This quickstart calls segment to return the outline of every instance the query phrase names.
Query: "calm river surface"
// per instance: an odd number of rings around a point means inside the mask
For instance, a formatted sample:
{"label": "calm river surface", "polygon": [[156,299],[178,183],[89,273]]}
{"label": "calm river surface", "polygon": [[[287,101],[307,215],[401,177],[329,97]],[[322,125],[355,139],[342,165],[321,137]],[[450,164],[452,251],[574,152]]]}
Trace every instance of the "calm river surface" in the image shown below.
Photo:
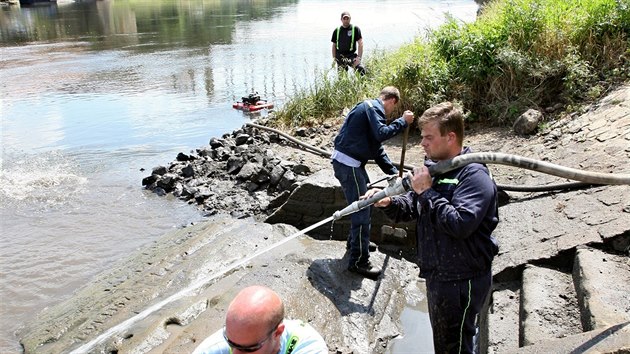
{"label": "calm river surface", "polygon": [[297,89],[308,86],[317,75],[331,67],[330,38],[343,10],[351,11],[353,24],[362,27],[366,55],[375,50],[389,50],[412,40],[414,36],[443,22],[445,11],[466,22],[473,21],[478,7],[472,0],[351,0],[347,1],[279,0],[275,1],[183,0],[128,0],[71,1],[58,0],[58,4],[30,7],[0,5],[0,135],[2,149],[0,179],[0,353],[18,353],[22,351],[14,332],[46,307],[62,301],[97,274],[172,229],[203,218],[195,208],[180,201],[159,197],[142,189],[141,180],[154,167],[174,160],[178,152],[187,152],[245,124],[251,117],[230,107],[234,101],[254,90],[280,107]]}

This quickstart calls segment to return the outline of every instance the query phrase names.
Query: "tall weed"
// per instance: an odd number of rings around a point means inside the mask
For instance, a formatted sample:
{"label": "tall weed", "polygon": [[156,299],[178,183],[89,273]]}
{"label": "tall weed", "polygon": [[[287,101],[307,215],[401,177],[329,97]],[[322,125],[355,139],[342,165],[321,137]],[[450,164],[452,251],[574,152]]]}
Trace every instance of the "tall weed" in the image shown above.
{"label": "tall weed", "polygon": [[373,53],[367,62],[368,75],[358,78],[342,75],[332,79],[325,75],[308,89],[298,93],[278,114],[279,120],[294,125],[309,125],[337,115],[343,107],[348,107],[362,99],[376,96],[382,86],[395,85],[401,90],[402,102],[399,110],[410,109],[420,113],[429,106],[443,100],[459,101],[471,113],[467,117],[495,124],[509,124],[527,108],[538,107],[542,108],[558,102],[569,104],[594,98],[605,91],[600,83],[627,80],[630,76],[630,2],[626,0],[496,0],[488,4],[474,23],[463,23],[449,17],[444,25],[394,52]]}

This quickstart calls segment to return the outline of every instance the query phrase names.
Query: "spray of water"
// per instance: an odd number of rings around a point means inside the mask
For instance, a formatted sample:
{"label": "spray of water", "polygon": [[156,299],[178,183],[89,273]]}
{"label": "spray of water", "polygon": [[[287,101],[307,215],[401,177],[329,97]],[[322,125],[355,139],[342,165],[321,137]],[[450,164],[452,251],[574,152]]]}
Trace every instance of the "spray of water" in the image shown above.
{"label": "spray of water", "polygon": [[0,199],[5,207],[22,209],[27,208],[44,211],[67,203],[75,197],[82,194],[88,182],[87,178],[82,176],[77,162],[72,158],[57,151],[52,151],[44,153],[31,155],[10,152],[0,162],[0,178],[3,182],[0,186]]}
{"label": "spray of water", "polygon": [[93,340],[72,351],[71,354],[85,353],[90,352],[93,347],[116,333],[120,333],[127,329],[136,322],[141,320],[168,304],[177,300],[201,288],[205,285],[223,275],[241,266],[246,264],[251,260],[280,246],[312,230],[333,220],[333,216],[330,217],[310,226],[275,243],[217,272],[200,279],[178,292],[165,299],[160,302],[153,305],[143,311],[119,324],[111,328]]}

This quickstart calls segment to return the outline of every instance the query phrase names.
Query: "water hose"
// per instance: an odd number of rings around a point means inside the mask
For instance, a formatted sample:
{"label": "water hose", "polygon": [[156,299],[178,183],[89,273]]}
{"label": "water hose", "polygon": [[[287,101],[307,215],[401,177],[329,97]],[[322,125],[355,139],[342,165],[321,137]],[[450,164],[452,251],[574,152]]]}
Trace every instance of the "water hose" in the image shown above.
{"label": "water hose", "polygon": [[531,170],[559,177],[565,178],[590,184],[605,185],[630,185],[630,174],[616,174],[584,171],[529,158],[516,155],[501,153],[485,152],[483,153],[472,153],[460,155],[448,160],[441,161],[430,167],[429,171],[431,175],[438,175],[453,170],[471,163],[500,164]]}
{"label": "water hose", "polygon": [[[301,147],[306,151],[325,158],[330,158],[332,154],[331,152],[324,150],[301,141],[279,130],[272,128],[253,123],[245,123],[245,126],[249,126],[255,128],[275,133],[284,138],[296,144]],[[399,169],[411,170],[415,167],[412,165],[406,165],[402,166],[394,162],[393,164]],[[369,163],[373,163],[371,160]]]}
{"label": "water hose", "polygon": [[264,130],[272,132],[277,134],[282,137],[303,147],[309,152],[313,153],[320,156],[330,158],[331,154],[330,152],[300,141],[287,134],[280,131],[276,129],[264,126],[253,123],[245,123],[245,126],[250,126],[255,128]]}
{"label": "water hose", "polygon": [[567,182],[565,183],[559,183],[546,185],[532,186],[507,185],[496,183],[497,189],[503,191],[526,192],[547,192],[557,190],[572,190],[596,186],[600,186],[600,184],[587,183],[583,182]]}
{"label": "water hose", "polygon": [[[516,155],[500,153],[468,153],[470,154],[459,155],[451,159],[441,161],[429,167],[429,172],[432,176],[439,175],[464,166],[471,163],[500,164],[532,170],[556,176],[579,181],[583,184],[630,185],[630,175],[626,174],[613,174],[584,171],[553,164]],[[391,185],[369,198],[356,201],[352,203],[344,209],[337,211],[333,214],[333,219],[337,220],[342,217],[351,214],[371,205],[383,198],[401,194],[412,190],[409,174],[396,183]]]}

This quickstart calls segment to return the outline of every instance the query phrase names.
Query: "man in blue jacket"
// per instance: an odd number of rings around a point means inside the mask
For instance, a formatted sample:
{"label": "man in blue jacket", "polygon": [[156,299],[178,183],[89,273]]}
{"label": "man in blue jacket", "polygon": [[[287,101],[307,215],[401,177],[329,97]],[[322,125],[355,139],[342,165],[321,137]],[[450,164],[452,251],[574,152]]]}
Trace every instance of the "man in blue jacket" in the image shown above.
{"label": "man in blue jacket", "polygon": [[[375,160],[383,172],[390,175],[396,175],[398,171],[385,152],[381,143],[403,131],[407,126],[413,122],[414,117],[412,111],[405,111],[402,117],[395,120],[388,125],[386,117],[392,113],[400,98],[399,90],[393,86],[384,87],[377,99],[363,101],[355,106],[348,114],[334,142],[335,147],[331,157],[335,176],[339,180],[348,204],[358,200],[360,196],[366,193],[369,180],[365,167],[368,160]],[[349,255],[349,261],[348,270],[370,278],[376,278],[380,275],[380,271],[369,263],[370,214],[372,209],[368,207],[351,215],[351,231],[348,239]]]}
{"label": "man in blue jacket", "polygon": [[[434,348],[436,353],[473,353],[473,338],[476,332],[478,315],[484,304],[492,284],[491,262],[498,251],[497,243],[492,234],[498,223],[498,212],[497,189],[486,166],[475,162],[437,176],[431,176],[427,167],[439,161],[451,159],[459,155],[471,152],[470,148],[463,148],[464,125],[462,112],[449,102],[444,102],[425,111],[418,122],[422,132],[422,146],[426,155],[424,166],[415,168],[411,181],[414,190],[404,195],[384,198],[373,205],[383,207],[386,214],[397,221],[417,220],[418,263],[421,277],[426,279],[429,313],[433,331]],[[371,190],[366,196],[370,196],[375,192]]]}

